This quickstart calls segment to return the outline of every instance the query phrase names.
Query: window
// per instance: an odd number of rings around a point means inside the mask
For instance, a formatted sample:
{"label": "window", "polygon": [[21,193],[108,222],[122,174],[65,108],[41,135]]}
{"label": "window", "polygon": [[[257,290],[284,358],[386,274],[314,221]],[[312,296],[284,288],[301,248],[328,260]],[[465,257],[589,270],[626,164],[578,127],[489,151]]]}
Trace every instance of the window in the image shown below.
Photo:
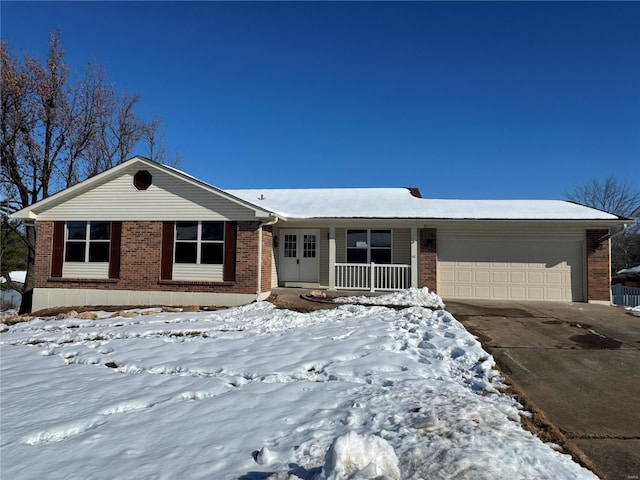
{"label": "window", "polygon": [[175,243],[175,255],[174,259],[175,263],[199,264],[224,264],[224,222],[193,222],[176,222]]}
{"label": "window", "polygon": [[105,263],[109,262],[111,236],[111,222],[66,222],[66,228],[65,257],[65,262],[101,262]]}
{"label": "window", "polygon": [[284,234],[284,257],[289,258],[297,258],[297,235],[293,234]]}
{"label": "window", "polygon": [[391,230],[371,230],[363,229],[361,230],[347,230],[346,237],[346,251],[347,263],[367,263],[392,264],[392,234]]}

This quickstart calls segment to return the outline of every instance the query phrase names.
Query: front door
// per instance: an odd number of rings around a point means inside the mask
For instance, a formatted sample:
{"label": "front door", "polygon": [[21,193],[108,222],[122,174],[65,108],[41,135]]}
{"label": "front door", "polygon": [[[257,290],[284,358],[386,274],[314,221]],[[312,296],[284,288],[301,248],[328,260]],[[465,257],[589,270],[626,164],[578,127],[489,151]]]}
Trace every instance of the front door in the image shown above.
{"label": "front door", "polygon": [[284,229],[279,232],[280,240],[279,244],[280,272],[280,282],[294,282],[319,283],[319,258],[318,254],[319,230],[309,229]]}

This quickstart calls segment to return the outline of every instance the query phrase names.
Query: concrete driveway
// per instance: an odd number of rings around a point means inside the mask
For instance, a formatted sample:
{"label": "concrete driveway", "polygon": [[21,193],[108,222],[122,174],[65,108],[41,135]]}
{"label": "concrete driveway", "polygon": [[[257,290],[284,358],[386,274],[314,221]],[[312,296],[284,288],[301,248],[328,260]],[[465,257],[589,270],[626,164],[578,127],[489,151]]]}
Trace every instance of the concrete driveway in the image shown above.
{"label": "concrete driveway", "polygon": [[492,354],[501,368],[523,391],[526,395],[596,466],[610,480],[625,480],[640,479],[640,317],[634,317],[619,307],[577,303],[572,304],[540,302],[456,301],[445,299],[447,309],[472,333],[477,336],[487,351]]}

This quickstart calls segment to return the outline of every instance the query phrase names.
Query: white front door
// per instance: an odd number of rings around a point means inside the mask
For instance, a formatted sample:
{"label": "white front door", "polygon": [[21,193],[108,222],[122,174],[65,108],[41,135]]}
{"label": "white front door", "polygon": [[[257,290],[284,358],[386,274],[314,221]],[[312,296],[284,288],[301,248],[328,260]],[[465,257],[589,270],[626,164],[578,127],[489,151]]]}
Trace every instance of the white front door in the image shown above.
{"label": "white front door", "polygon": [[280,282],[296,282],[319,283],[319,256],[318,254],[319,230],[309,229],[282,229],[279,233]]}

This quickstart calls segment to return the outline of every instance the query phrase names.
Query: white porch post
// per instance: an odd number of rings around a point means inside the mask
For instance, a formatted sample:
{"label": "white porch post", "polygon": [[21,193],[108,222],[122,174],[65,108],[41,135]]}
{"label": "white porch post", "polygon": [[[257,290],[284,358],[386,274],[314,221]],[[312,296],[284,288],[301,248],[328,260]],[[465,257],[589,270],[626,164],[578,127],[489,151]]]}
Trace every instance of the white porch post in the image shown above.
{"label": "white porch post", "polygon": [[411,228],[411,244],[410,248],[411,258],[411,288],[418,288],[418,276],[419,272],[418,263],[418,251],[419,253],[418,244],[418,230],[415,226]]}
{"label": "white porch post", "polygon": [[335,236],[335,227],[329,227],[329,241],[328,245],[329,249],[329,289],[334,291],[336,287],[335,276],[336,251]]}

